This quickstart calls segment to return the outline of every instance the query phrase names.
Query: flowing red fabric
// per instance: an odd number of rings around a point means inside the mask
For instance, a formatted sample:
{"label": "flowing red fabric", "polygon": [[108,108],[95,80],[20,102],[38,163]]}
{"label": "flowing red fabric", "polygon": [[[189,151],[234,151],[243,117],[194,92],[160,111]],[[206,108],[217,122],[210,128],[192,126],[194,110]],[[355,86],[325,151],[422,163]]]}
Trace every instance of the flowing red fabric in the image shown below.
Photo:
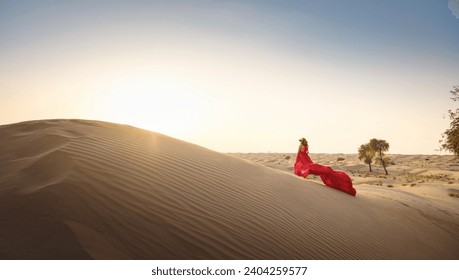
{"label": "flowing red fabric", "polygon": [[308,148],[306,145],[304,151],[299,150],[297,155],[296,160],[294,167],[294,173],[299,176],[306,178],[309,174],[318,175],[322,180],[325,185],[342,191],[354,196],[356,195],[356,190],[353,188],[352,181],[349,176],[345,173],[341,171],[334,171],[331,167],[325,166],[319,164],[313,163],[308,154]]}

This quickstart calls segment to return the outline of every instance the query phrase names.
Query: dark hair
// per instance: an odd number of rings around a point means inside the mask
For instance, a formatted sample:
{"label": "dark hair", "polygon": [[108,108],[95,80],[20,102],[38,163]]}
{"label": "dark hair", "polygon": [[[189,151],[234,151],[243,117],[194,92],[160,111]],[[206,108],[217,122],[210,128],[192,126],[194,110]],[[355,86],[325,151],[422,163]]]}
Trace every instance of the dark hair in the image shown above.
{"label": "dark hair", "polygon": [[300,138],[299,140],[302,145],[307,146],[308,145],[308,141],[304,138]]}

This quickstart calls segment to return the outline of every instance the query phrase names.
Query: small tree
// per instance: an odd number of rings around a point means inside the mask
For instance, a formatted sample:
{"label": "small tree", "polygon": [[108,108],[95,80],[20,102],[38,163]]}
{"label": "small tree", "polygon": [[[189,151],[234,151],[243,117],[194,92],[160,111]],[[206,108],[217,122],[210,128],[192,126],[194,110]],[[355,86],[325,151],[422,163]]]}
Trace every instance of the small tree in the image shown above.
{"label": "small tree", "polygon": [[381,140],[373,138],[373,139],[370,140],[369,145],[371,150],[375,151],[379,155],[379,159],[378,159],[382,165],[385,171],[385,174],[388,175],[385,162],[383,156],[384,156],[384,152],[389,150],[389,142],[388,144],[385,140]]}
{"label": "small tree", "polygon": [[[442,139],[440,141],[441,149],[452,152],[457,156],[459,156],[459,108],[454,111],[450,110],[448,111],[451,122],[450,124],[450,128],[445,131],[442,135]],[[451,98],[454,102],[459,100],[459,86],[454,86],[450,93],[454,96]]]}
{"label": "small tree", "polygon": [[365,144],[362,144],[358,150],[359,158],[361,160],[363,159],[365,163],[369,165],[369,169],[371,173],[372,172],[372,168],[371,165],[373,158],[375,155],[375,151],[373,151],[370,147],[369,143]]}

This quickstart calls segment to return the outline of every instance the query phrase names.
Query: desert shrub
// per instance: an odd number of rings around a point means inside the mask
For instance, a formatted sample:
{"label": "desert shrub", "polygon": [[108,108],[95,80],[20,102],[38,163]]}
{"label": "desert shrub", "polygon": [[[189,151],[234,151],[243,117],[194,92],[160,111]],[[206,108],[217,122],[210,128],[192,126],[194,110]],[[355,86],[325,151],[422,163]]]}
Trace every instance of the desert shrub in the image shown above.
{"label": "desert shrub", "polygon": [[387,167],[387,165],[395,165],[395,162],[393,161],[392,160],[390,157],[386,157],[383,159]]}
{"label": "desert shrub", "polygon": [[389,143],[388,143],[384,140],[376,139],[374,138],[370,140],[369,145],[371,150],[372,150],[379,155],[379,159],[378,157],[377,160],[383,167],[385,171],[385,174],[388,175],[387,169],[386,168],[386,164],[383,157],[385,152],[389,150]]}
{"label": "desert shrub", "polygon": [[370,172],[372,172],[372,170],[371,165],[373,161],[373,157],[375,156],[375,151],[372,150],[369,144],[369,143],[365,144],[362,144],[359,148],[358,150],[359,160],[364,160],[364,163],[368,164]]}
{"label": "desert shrub", "polygon": [[386,160],[390,161],[390,158],[383,158],[385,152],[389,150],[389,144],[384,140],[373,138],[367,144],[363,144],[359,147],[358,152],[360,160],[364,160],[365,163],[369,165],[370,171],[372,173],[371,164],[373,159],[376,155],[380,156],[376,158],[376,162],[380,163],[383,167],[387,176],[388,174],[386,167],[387,165]]}
{"label": "desert shrub", "polygon": [[[449,117],[451,121],[450,128],[445,131],[442,135],[442,139],[440,141],[441,149],[447,151],[453,152],[457,156],[459,156],[459,107],[455,110],[448,110]],[[459,86],[454,86],[450,93],[454,96],[451,98],[454,102],[459,100]]]}

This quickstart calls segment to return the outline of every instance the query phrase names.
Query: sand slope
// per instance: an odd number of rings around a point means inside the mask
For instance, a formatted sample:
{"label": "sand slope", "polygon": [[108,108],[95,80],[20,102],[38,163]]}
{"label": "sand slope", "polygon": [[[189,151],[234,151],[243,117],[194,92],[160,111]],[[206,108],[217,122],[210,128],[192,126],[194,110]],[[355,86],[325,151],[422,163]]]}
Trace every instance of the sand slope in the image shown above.
{"label": "sand slope", "polygon": [[[289,174],[165,136],[128,126],[95,121],[73,120],[45,120],[0,126],[0,258],[7,259],[292,259],[459,259],[459,215],[441,209],[414,195],[387,190],[383,195],[364,192],[353,197],[341,192]],[[392,201],[382,197],[397,196]]]}

